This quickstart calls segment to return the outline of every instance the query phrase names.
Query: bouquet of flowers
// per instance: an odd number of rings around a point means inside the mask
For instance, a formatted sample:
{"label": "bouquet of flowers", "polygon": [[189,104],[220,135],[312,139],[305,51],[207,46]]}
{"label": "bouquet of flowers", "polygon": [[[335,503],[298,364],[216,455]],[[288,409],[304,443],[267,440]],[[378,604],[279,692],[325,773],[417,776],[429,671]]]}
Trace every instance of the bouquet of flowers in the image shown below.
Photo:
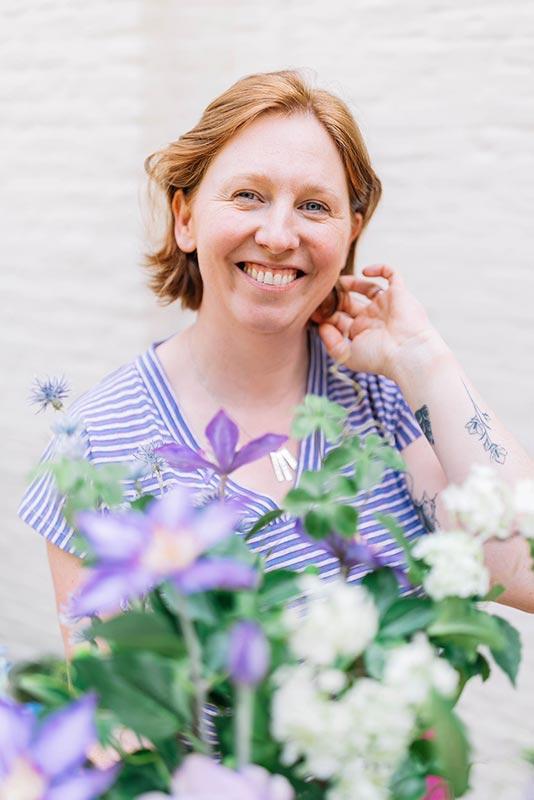
{"label": "bouquet of flowers", "polygon": [[[509,622],[484,610],[481,604],[498,596],[503,587],[491,588],[483,557],[483,542],[490,537],[504,538],[517,531],[534,540],[534,484],[525,480],[512,491],[488,467],[475,467],[463,486],[450,486],[443,495],[455,527],[410,542],[393,516],[378,516],[404,553],[407,569],[389,566],[379,549],[358,533],[358,512],[350,500],[379,481],[385,469],[405,470],[400,454],[379,435],[358,436],[347,429],[345,410],[323,398],[309,395],[296,413],[293,434],[301,439],[319,428],[333,445],[318,472],[305,472],[280,507],[243,532],[240,505],[227,496],[226,481],[233,470],[277,448],[284,439],[268,433],[237,451],[238,429],[222,410],[205,430],[213,453],[199,453],[177,445],[146,448],[144,463],[160,478],[160,497],[141,493],[126,502],[123,484],[139,477],[139,464],[95,466],[82,459],[78,423],[64,415],[59,401],[57,460],[38,467],[51,472],[65,500],[64,512],[76,527],[88,575],[64,612],[80,626],[81,645],[69,665],[53,657],[11,666],[5,699],[0,699],[0,800],[50,800],[104,798],[108,800],[211,800],[420,800],[464,796],[469,786],[470,748],[466,732],[454,708],[469,679],[490,676],[490,657],[514,683],[520,660],[520,638]],[[266,568],[265,559],[247,547],[247,540],[279,515],[290,514],[301,533],[339,560],[339,576],[324,581],[313,567],[300,572]],[[161,476],[164,461],[181,469],[204,467],[219,475],[219,495],[202,503],[182,487],[165,487]],[[90,763],[96,742],[113,754],[116,764],[102,771]],[[351,569],[364,564],[368,572],[359,584],[351,580]],[[42,405],[53,402],[41,391]]]}

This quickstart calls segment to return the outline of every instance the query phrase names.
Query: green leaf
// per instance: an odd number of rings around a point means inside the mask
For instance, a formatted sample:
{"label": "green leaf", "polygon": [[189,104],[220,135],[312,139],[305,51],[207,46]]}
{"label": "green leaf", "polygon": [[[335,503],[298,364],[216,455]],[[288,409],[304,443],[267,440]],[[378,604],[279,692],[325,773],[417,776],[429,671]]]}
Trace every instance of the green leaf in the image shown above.
{"label": "green leaf", "polygon": [[427,598],[419,598],[407,597],[396,600],[385,612],[382,618],[378,634],[379,640],[408,637],[418,630],[426,629],[435,617],[436,613],[434,602]]}
{"label": "green leaf", "polygon": [[369,573],[362,579],[362,584],[372,595],[375,603],[382,617],[387,609],[397,600],[399,593],[399,589],[396,577],[391,569],[384,567]]}
{"label": "green leaf", "polygon": [[470,749],[463,725],[450,706],[437,692],[432,692],[428,705],[430,720],[430,727],[434,730],[435,736],[433,742],[443,775],[450,785],[454,797],[461,797],[469,789],[469,757]]}
{"label": "green leaf", "polygon": [[387,648],[378,642],[374,641],[365,649],[363,656],[364,665],[367,673],[370,677],[380,681],[383,676],[386,660]]}
{"label": "green leaf", "polygon": [[330,471],[336,471],[355,462],[355,454],[353,449],[346,445],[342,445],[334,449],[328,453],[323,462],[323,467]]}
{"label": "green leaf", "polygon": [[302,404],[296,408],[291,430],[292,436],[298,439],[303,439],[317,430],[322,431],[328,441],[335,441],[340,438],[343,432],[344,424],[348,412],[341,406],[328,400],[327,398],[315,395],[306,395]]}
{"label": "green leaf", "polygon": [[487,602],[488,601],[494,601],[505,591],[505,587],[499,584],[496,584],[489,590],[485,596],[481,598],[481,601]]}
{"label": "green leaf", "polygon": [[244,538],[246,542],[254,535],[268,525],[268,524],[282,516],[286,511],[282,508],[278,508],[268,512],[261,516],[253,526],[246,534]]}
{"label": "green leaf", "polygon": [[300,594],[299,584],[300,574],[288,570],[276,569],[264,574],[262,583],[258,592],[258,604],[261,611],[266,611],[278,606],[283,606],[286,602]]}
{"label": "green leaf", "polygon": [[463,598],[451,597],[443,600],[436,604],[436,617],[427,630],[428,635],[438,639],[440,643],[450,643],[462,648],[475,660],[478,645],[486,645],[492,649],[502,649],[506,642],[504,634],[495,618],[473,606],[472,601]]}
{"label": "green leaf", "polygon": [[148,653],[137,653],[126,655],[115,655],[105,659],[84,655],[75,658],[72,663],[75,683],[82,690],[94,689],[99,694],[101,707],[113,711],[121,723],[138,733],[156,741],[178,732],[189,720],[187,701],[191,691],[177,685],[178,668],[176,663]]}
{"label": "green leaf", "polygon": [[185,655],[184,643],[167,617],[154,613],[147,613],[132,611],[117,616],[107,621],[96,620],[91,623],[88,632],[90,636],[102,638],[115,647],[124,650],[145,650],[167,656],[181,657]]}
{"label": "green leaf", "polygon": [[299,516],[307,510],[313,503],[313,499],[307,491],[299,487],[289,491],[284,500],[284,509],[290,513]]}
{"label": "green leaf", "polygon": [[498,625],[505,641],[504,647],[500,648],[491,647],[491,652],[495,661],[509,678],[515,688],[517,675],[521,661],[522,646],[519,632],[506,619],[496,616],[492,616]]}
{"label": "green leaf", "polygon": [[326,512],[315,509],[308,512],[304,518],[304,526],[309,535],[316,539],[322,539],[330,535],[332,531],[329,516]]}
{"label": "green leaf", "polygon": [[358,494],[359,488],[354,478],[341,475],[334,475],[330,482],[330,490],[333,496],[337,498],[345,498],[353,500],[356,496]]}
{"label": "green leaf", "polygon": [[331,506],[328,515],[330,522],[330,527],[339,534],[346,537],[352,537],[356,533],[358,520],[358,513],[355,507],[339,504]]}
{"label": "green leaf", "polygon": [[321,499],[326,491],[326,481],[329,476],[321,471],[314,471],[308,470],[303,472],[300,479],[298,489],[305,491],[311,499]]}
{"label": "green leaf", "polygon": [[152,502],[156,499],[154,495],[150,494],[144,494],[132,501],[130,505],[132,510],[137,511],[143,512],[150,506]]}

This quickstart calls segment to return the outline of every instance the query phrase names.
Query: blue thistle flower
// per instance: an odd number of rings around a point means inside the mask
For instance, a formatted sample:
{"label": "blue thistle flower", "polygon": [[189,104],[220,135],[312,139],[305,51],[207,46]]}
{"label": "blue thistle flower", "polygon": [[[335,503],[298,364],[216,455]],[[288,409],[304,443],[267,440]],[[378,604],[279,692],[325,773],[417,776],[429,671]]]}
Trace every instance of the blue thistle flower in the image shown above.
{"label": "blue thistle flower", "polygon": [[69,391],[69,387],[66,380],[63,376],[59,378],[47,378],[43,380],[35,378],[33,383],[29,400],[31,403],[39,406],[37,413],[46,409],[50,405],[56,410],[63,410],[63,401],[68,395]]}
{"label": "blue thistle flower", "polygon": [[134,453],[134,458],[141,462],[149,468],[152,474],[157,476],[161,475],[166,465],[165,459],[158,455],[156,450],[160,445],[154,441],[149,441],[139,446]]}

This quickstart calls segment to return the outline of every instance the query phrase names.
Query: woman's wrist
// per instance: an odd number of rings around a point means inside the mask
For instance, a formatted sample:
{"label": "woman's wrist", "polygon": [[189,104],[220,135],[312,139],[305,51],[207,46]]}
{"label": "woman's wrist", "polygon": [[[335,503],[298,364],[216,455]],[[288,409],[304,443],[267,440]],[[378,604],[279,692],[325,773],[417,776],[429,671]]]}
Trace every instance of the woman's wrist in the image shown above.
{"label": "woman's wrist", "polygon": [[391,359],[387,376],[396,382],[401,388],[412,385],[414,381],[419,382],[427,376],[431,378],[436,371],[457,362],[454,355],[439,333],[433,328],[429,328],[409,339],[399,347]]}

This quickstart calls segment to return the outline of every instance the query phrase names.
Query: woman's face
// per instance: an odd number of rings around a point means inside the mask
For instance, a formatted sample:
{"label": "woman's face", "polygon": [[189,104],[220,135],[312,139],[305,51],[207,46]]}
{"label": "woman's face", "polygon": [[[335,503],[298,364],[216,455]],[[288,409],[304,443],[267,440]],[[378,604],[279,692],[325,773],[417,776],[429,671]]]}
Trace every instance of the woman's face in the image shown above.
{"label": "woman's face", "polygon": [[297,114],[288,117],[277,114],[266,114],[234,136],[216,156],[188,205],[178,192],[174,204],[177,243],[184,251],[196,250],[203,283],[201,314],[223,312],[237,324],[260,332],[271,333],[304,326],[335,284],[345,263],[350,244],[360,231],[362,217],[350,211],[347,182],[342,161],[332,140],[326,130],[313,115]]}

